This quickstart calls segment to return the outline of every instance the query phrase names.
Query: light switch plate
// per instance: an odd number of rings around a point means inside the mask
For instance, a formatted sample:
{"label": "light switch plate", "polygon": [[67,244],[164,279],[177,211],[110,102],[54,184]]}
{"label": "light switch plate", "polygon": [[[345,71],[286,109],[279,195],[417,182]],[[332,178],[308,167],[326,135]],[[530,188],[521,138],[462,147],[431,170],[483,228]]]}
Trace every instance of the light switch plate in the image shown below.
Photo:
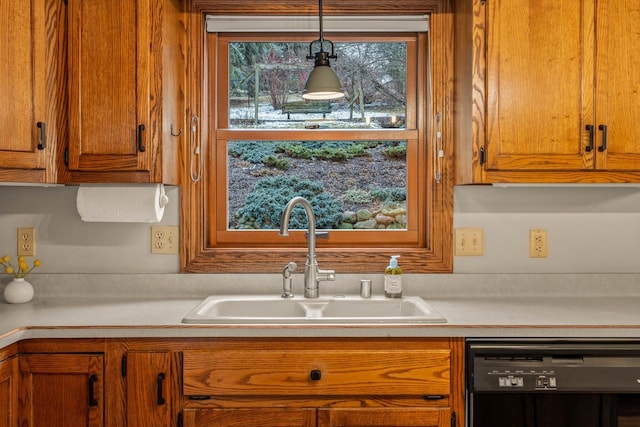
{"label": "light switch plate", "polygon": [[455,256],[483,256],[483,228],[455,228]]}

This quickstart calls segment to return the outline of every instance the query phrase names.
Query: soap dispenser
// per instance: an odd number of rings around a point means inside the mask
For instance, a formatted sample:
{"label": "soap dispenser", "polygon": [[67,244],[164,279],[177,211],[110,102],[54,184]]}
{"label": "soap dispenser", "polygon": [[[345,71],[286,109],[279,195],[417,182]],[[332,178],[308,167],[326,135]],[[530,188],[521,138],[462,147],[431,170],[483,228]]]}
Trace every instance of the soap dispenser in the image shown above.
{"label": "soap dispenser", "polygon": [[402,280],[402,271],[401,267],[399,267],[397,259],[399,255],[391,256],[389,263],[385,270],[384,277],[384,289],[385,297],[390,298],[401,298],[402,296],[403,285]]}

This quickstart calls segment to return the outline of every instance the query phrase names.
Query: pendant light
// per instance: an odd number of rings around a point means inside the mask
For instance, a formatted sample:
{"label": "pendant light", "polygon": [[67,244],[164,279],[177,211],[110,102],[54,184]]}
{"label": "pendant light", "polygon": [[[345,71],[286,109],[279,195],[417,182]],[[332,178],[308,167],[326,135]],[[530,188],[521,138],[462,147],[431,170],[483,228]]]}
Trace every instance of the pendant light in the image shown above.
{"label": "pendant light", "polygon": [[[324,100],[337,99],[343,97],[344,93],[337,75],[330,67],[329,59],[337,59],[337,55],[335,55],[333,43],[328,40],[324,40],[323,33],[323,19],[322,0],[319,0],[319,39],[311,42],[309,46],[309,54],[306,59],[314,59],[315,63],[314,68],[308,77],[302,97],[303,99],[312,100]],[[320,50],[314,54],[312,52],[313,43],[319,43]],[[331,53],[325,52],[324,47],[325,42],[331,46]]]}

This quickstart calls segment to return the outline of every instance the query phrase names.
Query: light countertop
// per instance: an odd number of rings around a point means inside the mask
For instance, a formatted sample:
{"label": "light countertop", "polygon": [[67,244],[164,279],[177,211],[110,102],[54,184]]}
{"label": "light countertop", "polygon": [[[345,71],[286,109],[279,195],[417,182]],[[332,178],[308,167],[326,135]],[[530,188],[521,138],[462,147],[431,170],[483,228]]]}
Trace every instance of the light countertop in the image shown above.
{"label": "light countertop", "polygon": [[[538,276],[450,275],[415,276],[405,288],[405,295],[419,295],[447,319],[447,323],[399,325],[208,325],[182,323],[182,319],[208,295],[216,293],[211,290],[211,276],[184,275],[128,276],[125,284],[122,277],[84,275],[62,277],[35,277],[36,296],[32,302],[24,304],[7,304],[0,301],[0,348],[23,339],[42,338],[247,337],[563,337],[585,337],[640,338],[640,282],[637,275]],[[281,285],[277,279],[265,287],[260,279],[262,293],[276,293]],[[354,294],[355,286],[338,284],[341,293]],[[230,289],[216,284],[217,293],[231,294]],[[381,291],[377,278],[373,277],[375,294]],[[324,296],[336,291],[328,286],[323,289]],[[221,283],[231,283],[228,277],[217,277]],[[245,285],[242,289],[255,293]],[[255,276],[248,281],[257,282]],[[239,286],[236,279],[232,286]]]}
{"label": "light countertop", "polygon": [[182,324],[182,318],[199,303],[201,299],[137,299],[76,297],[72,298],[36,298],[31,303],[14,305],[4,304],[0,306],[0,348],[17,341],[30,338],[68,338],[175,337],[179,338],[198,337],[388,337],[613,337],[640,338],[640,299],[624,298],[551,298],[429,299],[428,303],[447,319],[447,323],[412,325],[217,325]]}

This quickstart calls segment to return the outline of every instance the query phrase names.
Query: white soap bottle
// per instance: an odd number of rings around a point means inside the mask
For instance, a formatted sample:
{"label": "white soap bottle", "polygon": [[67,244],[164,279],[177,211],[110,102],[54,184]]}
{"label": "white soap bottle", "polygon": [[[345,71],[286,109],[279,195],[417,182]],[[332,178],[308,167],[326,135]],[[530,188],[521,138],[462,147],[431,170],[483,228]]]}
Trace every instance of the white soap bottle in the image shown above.
{"label": "white soap bottle", "polygon": [[402,271],[401,267],[399,267],[397,259],[399,255],[391,256],[389,264],[385,269],[384,284],[384,289],[385,297],[390,298],[401,298],[402,296],[403,285],[402,280]]}

